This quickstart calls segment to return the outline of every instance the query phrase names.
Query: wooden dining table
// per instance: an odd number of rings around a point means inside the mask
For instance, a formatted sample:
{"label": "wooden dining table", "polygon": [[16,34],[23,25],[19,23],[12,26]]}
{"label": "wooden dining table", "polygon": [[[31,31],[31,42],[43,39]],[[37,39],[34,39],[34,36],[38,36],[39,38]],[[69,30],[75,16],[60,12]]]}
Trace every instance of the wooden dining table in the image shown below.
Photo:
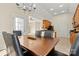
{"label": "wooden dining table", "polygon": [[40,56],[45,56],[49,54],[52,49],[54,49],[59,40],[58,38],[40,38],[34,37],[30,36],[32,37],[25,35],[21,36],[20,35],[19,39],[21,46],[22,46],[27,49],[33,52],[35,55]]}

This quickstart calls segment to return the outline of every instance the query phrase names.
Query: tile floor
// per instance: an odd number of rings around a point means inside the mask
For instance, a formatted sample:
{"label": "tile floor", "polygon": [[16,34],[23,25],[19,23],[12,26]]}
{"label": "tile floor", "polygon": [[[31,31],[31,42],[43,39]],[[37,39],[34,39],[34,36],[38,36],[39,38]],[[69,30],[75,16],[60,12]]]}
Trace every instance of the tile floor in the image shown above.
{"label": "tile floor", "polygon": [[70,49],[71,47],[70,42],[68,38],[60,38],[60,39],[55,48],[55,50],[56,50],[65,54],[69,55]]}

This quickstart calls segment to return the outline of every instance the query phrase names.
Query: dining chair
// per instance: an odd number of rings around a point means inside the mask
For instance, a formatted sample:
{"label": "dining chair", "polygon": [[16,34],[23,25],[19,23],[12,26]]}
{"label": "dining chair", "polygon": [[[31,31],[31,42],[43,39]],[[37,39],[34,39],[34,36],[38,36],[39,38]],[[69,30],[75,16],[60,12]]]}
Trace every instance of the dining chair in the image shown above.
{"label": "dining chair", "polygon": [[[14,33],[12,36],[12,37],[14,45],[15,50],[18,54],[17,54],[19,57],[21,55],[26,56],[33,56],[32,52],[29,50],[21,46],[18,38]],[[21,54],[19,55],[19,52]]]}
{"label": "dining chair", "polygon": [[36,37],[41,37],[41,31],[39,30],[40,31],[36,31],[35,34]]}
{"label": "dining chair", "polygon": [[53,38],[53,31],[49,30],[48,30],[43,31],[46,32],[44,34],[44,38]]}
{"label": "dining chair", "polygon": [[19,30],[14,30],[13,33],[14,34],[17,36],[21,36],[22,34],[23,33]]}
{"label": "dining chair", "polygon": [[13,46],[12,35],[7,33],[8,32],[2,32],[5,43],[7,52],[7,56],[9,56],[16,55],[15,50]]}
{"label": "dining chair", "polygon": [[10,56],[16,56],[14,55],[19,56],[33,56],[26,50],[28,49],[24,50],[22,49],[19,41],[17,36],[6,32],[2,32],[6,46],[7,50],[7,55]]}
{"label": "dining chair", "polygon": [[35,36],[38,37],[42,37],[42,33],[43,33],[43,37],[46,38],[53,38],[53,31],[49,30],[38,30],[40,31],[36,31]]}

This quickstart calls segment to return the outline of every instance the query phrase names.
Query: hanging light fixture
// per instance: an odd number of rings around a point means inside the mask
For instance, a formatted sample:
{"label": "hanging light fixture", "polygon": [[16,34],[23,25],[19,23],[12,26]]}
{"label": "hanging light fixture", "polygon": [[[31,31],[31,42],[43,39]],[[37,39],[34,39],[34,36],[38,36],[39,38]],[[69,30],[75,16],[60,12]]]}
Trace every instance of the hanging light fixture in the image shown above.
{"label": "hanging light fixture", "polygon": [[17,7],[22,10],[30,12],[34,11],[36,8],[36,4],[30,3],[16,3]]}
{"label": "hanging light fixture", "polygon": [[24,13],[25,15],[27,11],[28,18],[29,16],[29,21],[32,20],[32,17],[36,9],[36,4],[32,3],[16,3],[16,4],[19,9],[24,11]]}

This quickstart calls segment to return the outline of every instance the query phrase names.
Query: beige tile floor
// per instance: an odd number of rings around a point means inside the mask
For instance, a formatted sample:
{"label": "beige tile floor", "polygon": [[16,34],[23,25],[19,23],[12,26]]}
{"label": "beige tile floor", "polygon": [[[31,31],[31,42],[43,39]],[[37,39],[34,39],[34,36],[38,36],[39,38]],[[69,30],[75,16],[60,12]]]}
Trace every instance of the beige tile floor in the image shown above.
{"label": "beige tile floor", "polygon": [[0,56],[6,56],[7,55],[7,51],[6,50],[2,50],[1,52],[0,50]]}
{"label": "beige tile floor", "polygon": [[68,38],[60,38],[60,39],[55,48],[55,50],[57,50],[58,51],[66,54],[69,55],[70,49],[71,47],[70,42]]}

